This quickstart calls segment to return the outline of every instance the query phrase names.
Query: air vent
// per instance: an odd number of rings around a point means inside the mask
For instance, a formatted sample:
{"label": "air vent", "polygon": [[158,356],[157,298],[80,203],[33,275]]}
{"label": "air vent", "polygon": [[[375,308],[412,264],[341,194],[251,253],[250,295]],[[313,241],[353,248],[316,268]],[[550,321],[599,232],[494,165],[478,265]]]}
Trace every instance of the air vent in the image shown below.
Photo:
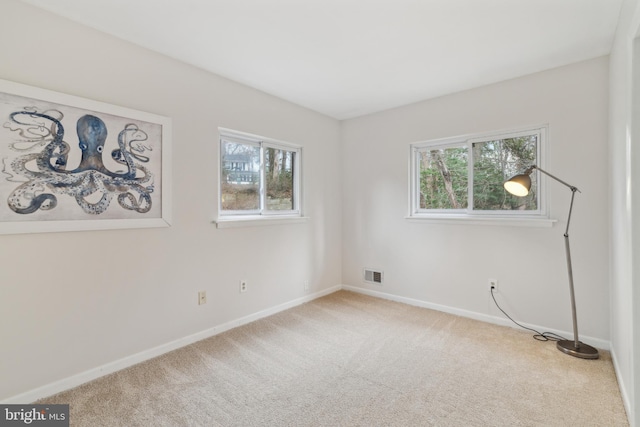
{"label": "air vent", "polygon": [[383,278],[383,272],[370,269],[365,269],[364,272],[364,281],[368,283],[377,284],[382,284]]}

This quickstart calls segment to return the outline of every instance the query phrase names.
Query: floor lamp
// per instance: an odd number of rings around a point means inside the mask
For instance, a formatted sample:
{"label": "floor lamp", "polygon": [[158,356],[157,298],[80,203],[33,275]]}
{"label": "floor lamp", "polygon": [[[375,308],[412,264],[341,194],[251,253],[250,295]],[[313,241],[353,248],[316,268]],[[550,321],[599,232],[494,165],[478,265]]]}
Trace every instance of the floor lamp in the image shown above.
{"label": "floor lamp", "polygon": [[587,359],[596,359],[599,357],[598,350],[590,346],[579,341],[577,323],[577,319],[572,268],[569,240],[569,234],[568,234],[575,193],[580,191],[574,186],[570,185],[535,165],[531,165],[523,174],[516,175],[505,182],[504,187],[508,192],[516,196],[521,197],[528,195],[531,187],[531,181],[530,174],[536,169],[540,172],[568,187],[572,192],[570,205],[566,228],[564,235],[569,282],[573,325],[574,340],[559,340],[557,343],[557,348],[564,353],[577,357]]}

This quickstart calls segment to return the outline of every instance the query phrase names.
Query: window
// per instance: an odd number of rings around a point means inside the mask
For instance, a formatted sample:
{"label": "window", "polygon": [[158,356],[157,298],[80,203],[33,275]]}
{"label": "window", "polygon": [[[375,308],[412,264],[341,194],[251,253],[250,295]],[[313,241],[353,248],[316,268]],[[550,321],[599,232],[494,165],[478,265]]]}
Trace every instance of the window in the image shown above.
{"label": "window", "polygon": [[224,129],[220,129],[220,186],[219,211],[221,217],[246,216],[300,216],[300,177],[301,147],[254,135]]}
{"label": "window", "polygon": [[546,128],[540,127],[526,130],[485,135],[478,135],[415,143],[411,145],[411,217],[422,217],[426,218],[435,216],[466,217],[540,217],[544,215],[541,190],[536,173],[531,174],[532,186],[530,194],[522,199],[504,191],[503,182],[515,174],[521,173],[530,165],[542,165]]}

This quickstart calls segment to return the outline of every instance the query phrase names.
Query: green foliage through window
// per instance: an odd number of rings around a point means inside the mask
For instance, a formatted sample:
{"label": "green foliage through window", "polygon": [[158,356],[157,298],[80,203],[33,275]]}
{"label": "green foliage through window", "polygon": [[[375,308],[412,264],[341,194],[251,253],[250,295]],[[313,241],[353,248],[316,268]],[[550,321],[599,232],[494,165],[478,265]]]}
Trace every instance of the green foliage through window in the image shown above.
{"label": "green foliage through window", "polygon": [[467,208],[468,192],[468,169],[467,148],[440,148],[421,151],[419,155],[420,167],[420,207],[424,209],[463,209]]}
{"label": "green foliage through window", "polygon": [[503,186],[504,181],[517,174],[522,172],[529,166],[536,163],[537,143],[538,135],[529,135],[525,136],[473,143],[472,146],[474,162],[473,167],[473,210],[537,210],[537,188],[535,180],[536,174],[532,174],[532,189],[529,195],[525,197],[516,197],[507,192]]}
{"label": "green foliage through window", "polygon": [[440,141],[413,144],[413,192],[415,210],[421,212],[452,210],[470,212],[476,211],[493,212],[518,211],[539,212],[539,198],[536,174],[532,174],[532,187],[529,195],[521,198],[509,194],[503,187],[504,181],[517,174],[522,172],[528,167],[538,163],[544,129],[533,130],[494,137],[466,139],[451,139],[444,142]]}

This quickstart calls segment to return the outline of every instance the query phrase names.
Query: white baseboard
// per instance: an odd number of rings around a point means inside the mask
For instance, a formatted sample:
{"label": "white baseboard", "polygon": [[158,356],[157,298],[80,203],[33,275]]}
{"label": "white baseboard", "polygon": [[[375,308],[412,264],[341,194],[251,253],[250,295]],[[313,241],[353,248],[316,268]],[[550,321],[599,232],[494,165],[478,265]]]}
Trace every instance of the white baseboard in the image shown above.
{"label": "white baseboard", "polygon": [[[498,325],[517,328],[517,326],[507,319],[495,316],[479,313],[420,300],[395,295],[374,290],[346,285],[342,285],[342,289],[354,292],[376,297],[420,307],[434,310],[456,315]],[[605,340],[581,335],[580,341],[584,341],[597,348],[605,350],[610,350],[610,342]],[[523,322],[518,322],[525,326],[537,330],[542,330],[564,336],[573,336],[573,332],[551,329],[545,326],[534,325]]]}
{"label": "white baseboard", "polygon": [[247,316],[224,323],[205,330],[170,342],[120,359],[43,386],[8,398],[0,401],[3,404],[27,404],[78,386],[101,377],[118,371],[161,355],[196,342],[216,335],[242,325],[255,321],[335,292],[343,288],[339,285],[311,294],[307,295],[285,303],[258,312]]}
{"label": "white baseboard", "polygon": [[620,376],[619,372],[619,364],[617,356],[615,350],[612,345],[610,352],[618,384],[625,409],[628,419],[631,425],[633,425],[633,418],[635,414],[633,412],[633,407],[630,400],[626,382],[624,378]]}
{"label": "white baseboard", "polygon": [[[347,285],[338,285],[255,313],[213,327],[205,330],[135,354],[120,359],[43,386],[5,399],[0,402],[4,404],[26,404],[53,395],[153,358],[204,339],[208,338],[229,330],[277,313],[338,291],[342,289],[384,299],[435,310],[490,323],[504,326],[515,327],[513,323],[506,319],[429,302]],[[592,345],[601,349],[609,350],[611,342],[591,337],[583,337]],[[543,329],[560,335],[571,336],[570,332],[550,329],[521,322],[524,326],[539,330]],[[628,398],[622,389],[625,405],[628,411]]]}

